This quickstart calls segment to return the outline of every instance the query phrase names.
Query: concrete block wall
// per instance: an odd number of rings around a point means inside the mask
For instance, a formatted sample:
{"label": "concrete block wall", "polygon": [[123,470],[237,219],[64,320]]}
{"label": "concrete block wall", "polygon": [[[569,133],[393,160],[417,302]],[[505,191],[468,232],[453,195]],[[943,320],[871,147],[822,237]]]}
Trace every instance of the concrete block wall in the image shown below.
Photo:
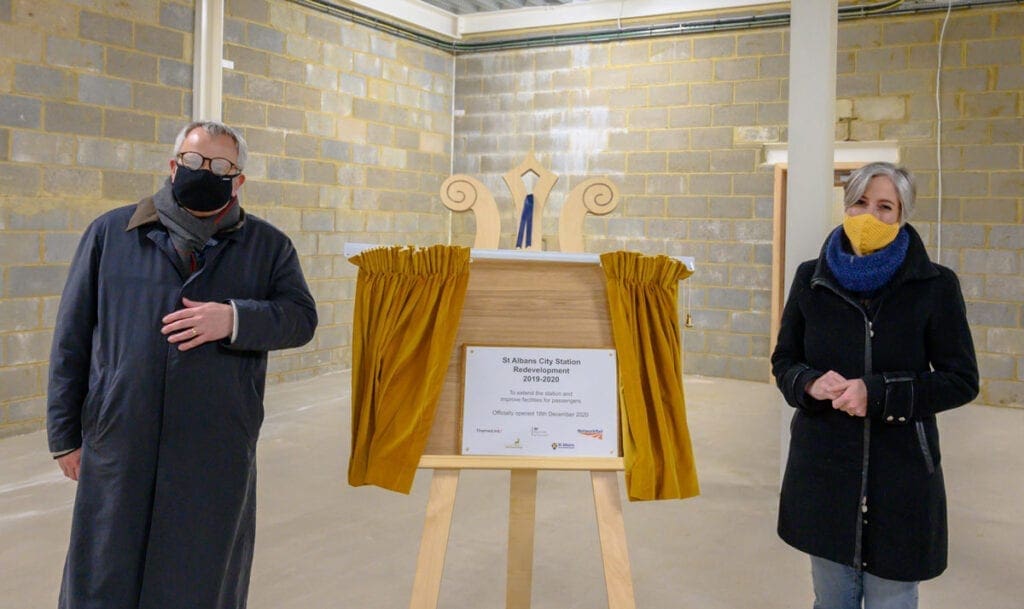
{"label": "concrete block wall", "polygon": [[[862,56],[881,63],[872,69],[878,78],[859,81],[863,89],[852,95],[854,115],[878,113],[872,121],[854,121],[861,138],[899,139],[901,158],[918,175],[919,189],[915,224],[926,231],[931,256],[959,273],[983,380],[978,403],[1024,407],[1024,167],[1024,13],[1017,6],[953,13],[947,26],[942,51],[943,68],[940,88],[941,122],[936,120],[935,73],[942,14],[881,23],[868,21],[849,31],[840,30],[840,39],[853,57],[852,77],[859,75]],[[934,142],[942,130],[941,210],[938,197],[940,176]],[[840,76],[840,96],[845,83],[858,81]]]}
{"label": "concrete block wall", "polygon": [[[224,119],[243,128],[252,150],[242,204],[283,228],[295,242],[320,308],[321,326],[312,345],[271,356],[272,383],[349,367],[354,270],[341,253],[345,242],[428,244],[447,241],[451,223],[456,243],[472,243],[471,219],[442,209],[437,188],[452,171],[474,174],[489,186],[504,209],[504,248],[514,239],[511,203],[500,176],[531,151],[560,177],[541,229],[548,249],[557,249],[557,217],[570,186],[597,174],[614,178],[624,199],[613,215],[586,220],[587,250],[625,249],[695,256],[700,271],[683,285],[680,304],[693,315],[694,327],[684,331],[686,372],[758,380],[767,378],[773,175],[760,165],[763,143],[786,141],[788,49],[786,30],[761,30],[454,57],[280,0],[226,0],[225,55],[235,66],[224,73]],[[97,214],[155,191],[165,177],[173,135],[190,118],[193,5],[189,0],[139,0],[131,3],[0,0],[0,436],[42,427],[49,341],[66,267],[83,229]],[[983,373],[982,403],[1022,406],[1024,381],[1024,212],[1022,163],[1024,70],[1021,60],[1024,19],[1011,7],[954,12],[943,49],[943,159],[942,262],[955,268],[962,279]],[[921,178],[918,225],[935,255],[938,251],[934,69],[941,14],[841,23],[838,95],[855,117],[848,127],[853,139],[899,139],[902,158]]]}
{"label": "concrete block wall", "polygon": [[[452,57],[282,0],[226,0],[225,53],[235,67],[224,72],[223,120],[242,129],[250,145],[249,178],[241,194],[245,208],[282,228],[295,243],[318,304],[321,328],[308,346],[271,355],[269,381],[296,379],[349,367],[351,311],[355,270],[341,255],[344,242],[433,244],[447,240],[448,216],[436,193],[450,171]],[[166,175],[174,136],[191,118],[194,3],[188,0],[73,3],[50,0],[0,0],[0,437],[44,426],[47,361],[59,294],[81,232],[102,211],[134,202],[160,187]]]}
{"label": "concrete block wall", "polygon": [[69,263],[83,228],[102,211],[134,201],[158,187],[171,153],[165,136],[187,122],[191,96],[191,4],[176,2],[138,2],[117,11],[50,0],[34,2],[0,0],[0,435],[42,427],[49,348],[57,305]]}
{"label": "concrete block wall", "polygon": [[[539,161],[561,177],[548,202],[543,230],[547,249],[557,249],[557,219],[565,198],[574,185],[590,177],[607,176],[617,184],[622,198],[616,211],[605,217],[588,216],[584,227],[587,251],[598,252],[622,249],[658,254],[694,256],[700,271],[681,285],[680,302],[690,304],[694,327],[683,332],[686,372],[763,381],[767,378],[772,222],[772,169],[759,167],[762,143],[781,141],[786,118],[784,77],[788,72],[784,29],[711,36],[691,36],[464,56],[456,60],[455,170],[475,175],[491,188],[505,213],[502,219],[509,240],[515,237],[509,194],[500,176],[532,149]],[[770,75],[761,64],[777,66]]]}
{"label": "concrete block wall", "polygon": [[[459,56],[456,60],[455,172],[472,174],[490,187],[503,211],[503,247],[511,246],[516,228],[509,194],[500,177],[532,150],[540,162],[561,176],[546,209],[543,231],[547,249],[557,249],[557,218],[564,198],[577,182],[603,174],[617,182],[622,198],[617,210],[607,217],[588,217],[584,228],[588,252],[620,249],[696,257],[699,272],[681,284],[681,314],[690,311],[695,327],[683,331],[685,372],[761,381],[768,378],[773,171],[761,165],[763,144],[787,141],[788,31],[780,28]],[[960,273],[983,375],[981,403],[1024,407],[1024,161],[1022,157],[1024,94],[1024,15],[1014,6],[952,13],[942,50],[942,213],[939,221],[935,76],[943,13],[840,23],[837,71],[839,105],[853,111],[850,123],[836,123],[837,139],[898,140],[901,160],[919,176],[919,200],[914,221],[936,258]],[[455,219],[456,241],[471,243],[473,228],[467,216]]]}
{"label": "concrete block wall", "polygon": [[451,120],[453,59],[450,55],[281,0],[227,0],[226,5],[224,56],[235,65],[224,73],[223,119],[242,128],[250,147],[249,180],[243,189],[245,207],[286,231],[294,240],[318,305],[320,325],[311,346],[274,355],[270,364],[276,380],[290,380],[351,367],[350,337],[356,270],[342,254],[346,242],[428,245],[447,241],[449,211],[440,203],[439,187],[451,170]]}

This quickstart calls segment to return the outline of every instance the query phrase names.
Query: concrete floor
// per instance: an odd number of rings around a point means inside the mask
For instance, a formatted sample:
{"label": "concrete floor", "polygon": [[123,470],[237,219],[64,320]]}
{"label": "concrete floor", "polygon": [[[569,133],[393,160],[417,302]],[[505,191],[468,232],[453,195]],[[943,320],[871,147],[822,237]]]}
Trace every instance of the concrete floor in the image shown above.
{"label": "concrete floor", "polygon": [[[408,606],[431,472],[420,471],[409,497],[371,487],[350,488],[345,481],[349,442],[349,377],[339,374],[270,388],[259,456],[260,479],[257,546],[250,598],[251,609],[394,609]],[[684,501],[624,503],[624,514],[638,608],[795,609],[812,605],[807,559],[780,542],[774,533],[779,472],[779,397],[772,385],[688,376],[684,382],[690,426],[702,489],[701,497]],[[921,609],[1022,609],[1024,597],[1024,411],[970,406],[942,415],[944,465],[950,500],[950,567],[945,575],[921,586]],[[0,609],[29,609],[54,607],[67,540],[74,485],[63,479],[47,454],[42,432],[0,440]],[[584,472],[540,472],[538,489],[533,608],[594,609],[607,606],[589,478]],[[439,604],[440,609],[503,607],[508,472],[466,471],[461,476]]]}

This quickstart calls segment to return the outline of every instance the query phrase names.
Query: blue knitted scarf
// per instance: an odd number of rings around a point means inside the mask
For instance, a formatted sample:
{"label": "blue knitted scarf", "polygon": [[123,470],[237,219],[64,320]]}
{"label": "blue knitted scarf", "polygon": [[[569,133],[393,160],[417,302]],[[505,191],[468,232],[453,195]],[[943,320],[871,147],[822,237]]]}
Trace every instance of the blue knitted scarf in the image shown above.
{"label": "blue knitted scarf", "polygon": [[849,247],[845,243],[843,227],[839,226],[830,235],[826,250],[826,263],[843,288],[855,293],[872,293],[885,285],[890,281],[904,261],[910,240],[908,232],[905,228],[901,227],[894,241],[884,248],[868,255],[857,256],[847,251]]}

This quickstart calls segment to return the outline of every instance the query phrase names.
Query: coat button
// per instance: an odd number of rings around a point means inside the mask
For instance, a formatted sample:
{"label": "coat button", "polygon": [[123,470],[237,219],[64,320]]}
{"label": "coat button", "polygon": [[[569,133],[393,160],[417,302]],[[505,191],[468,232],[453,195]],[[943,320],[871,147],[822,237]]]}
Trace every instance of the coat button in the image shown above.
{"label": "coat button", "polygon": [[887,422],[892,422],[894,419],[894,417],[890,415],[886,419]]}
{"label": "coat button", "polygon": [[905,422],[906,420],[906,418],[904,417],[899,417],[898,421],[901,422]]}

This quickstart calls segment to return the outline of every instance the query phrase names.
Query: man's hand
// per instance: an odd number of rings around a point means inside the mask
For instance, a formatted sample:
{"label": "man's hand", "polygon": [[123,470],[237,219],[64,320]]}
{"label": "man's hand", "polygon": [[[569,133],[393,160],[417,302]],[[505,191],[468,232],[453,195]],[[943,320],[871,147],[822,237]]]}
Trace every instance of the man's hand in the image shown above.
{"label": "man's hand", "polygon": [[81,464],[81,457],[82,449],[79,448],[71,452],[56,459],[58,465],[65,476],[74,481],[78,481]]}
{"label": "man's hand", "polygon": [[183,298],[185,308],[166,315],[162,320],[163,325],[161,332],[171,344],[177,344],[180,351],[186,351],[208,342],[218,341],[230,336],[233,328],[233,309],[231,305],[217,302],[198,302]]}

